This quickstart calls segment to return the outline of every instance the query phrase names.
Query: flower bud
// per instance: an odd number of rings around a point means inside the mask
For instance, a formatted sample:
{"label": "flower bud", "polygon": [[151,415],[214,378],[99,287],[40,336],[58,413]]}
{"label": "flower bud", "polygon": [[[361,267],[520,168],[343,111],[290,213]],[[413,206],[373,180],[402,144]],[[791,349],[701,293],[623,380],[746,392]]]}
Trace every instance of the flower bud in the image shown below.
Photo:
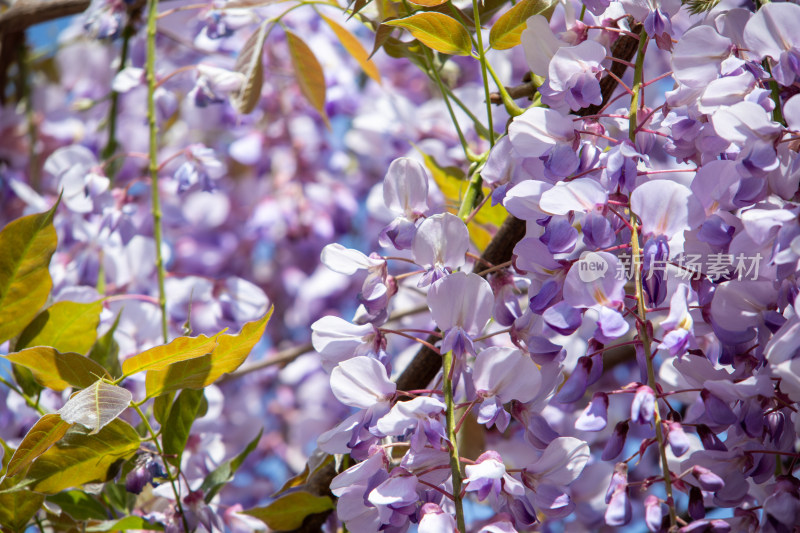
{"label": "flower bud", "polygon": [[691,475],[698,481],[702,489],[707,491],[714,492],[722,489],[725,485],[725,484],[721,477],[715,474],[709,469],[699,465],[695,465],[692,469]]}
{"label": "flower bud", "polygon": [[631,406],[631,419],[634,423],[647,424],[653,421],[656,400],[653,389],[646,385],[638,387]]}
{"label": "flower bud", "polygon": [[618,456],[622,451],[624,447],[629,426],[628,421],[622,421],[617,424],[612,435],[606,444],[601,457],[602,461],[607,461],[612,460]]}

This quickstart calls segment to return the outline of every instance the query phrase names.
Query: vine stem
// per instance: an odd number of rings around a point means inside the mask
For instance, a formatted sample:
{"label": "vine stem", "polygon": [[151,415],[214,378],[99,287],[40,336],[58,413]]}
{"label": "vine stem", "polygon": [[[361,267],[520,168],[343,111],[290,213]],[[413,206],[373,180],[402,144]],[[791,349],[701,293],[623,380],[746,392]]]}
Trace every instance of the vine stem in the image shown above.
{"label": "vine stem", "polygon": [[[110,95],[110,106],[108,122],[108,135],[107,142],[101,154],[102,159],[108,161],[116,152],[118,145],[116,134],[118,114],[119,98],[119,92],[113,89]],[[123,30],[122,39],[122,46],[120,54],[120,62],[117,71],[118,75],[126,66],[129,53],[130,41],[135,32],[133,20],[130,17]],[[108,166],[108,177],[112,184],[118,169],[114,166]]]}
{"label": "vine stem", "polygon": [[162,215],[161,211],[158,178],[157,143],[157,128],[155,102],[156,79],[155,74],[155,41],[157,29],[157,10],[158,0],[149,0],[148,5],[147,32],[147,49],[146,74],[148,86],[147,109],[149,128],[149,167],[151,179],[151,198],[154,235],[159,294],[159,306],[161,310],[161,319],[163,342],[168,343],[168,328],[166,308],[165,281],[165,271],[162,250]]}
{"label": "vine stem", "polygon": [[[642,278],[642,264],[636,215],[631,214],[631,248],[635,271],[634,279],[638,314],[640,321],[639,334],[646,361],[648,386],[657,394],[659,390],[655,374],[650,334],[647,327],[646,311]],[[648,41],[647,31],[642,27],[634,72],[634,79],[631,100],[629,130],[630,140],[634,143],[638,125],[637,115],[642,87],[644,59]],[[654,419],[656,439],[658,443],[662,471],[667,499],[671,528],[676,528],[677,518],[673,496],[671,476],[666,450],[659,405],[657,399],[654,408]]]}
{"label": "vine stem", "polygon": [[33,400],[20,389],[0,376],[0,384],[4,385],[16,393],[23,398],[28,406],[36,410],[43,416],[48,413],[38,404],[38,402]]}
{"label": "vine stem", "polygon": [[[646,311],[644,303],[644,295],[641,272],[642,267],[640,254],[637,224],[633,224],[631,242],[633,259],[635,267],[635,287],[638,304],[638,316],[645,325],[639,328],[639,334],[646,360],[648,385],[657,395],[659,389],[655,374],[650,336],[646,324]],[[654,407],[654,420],[656,437],[658,444],[670,518],[671,528],[676,526],[676,514],[673,496],[671,477],[666,450],[659,405],[657,400]]]}
{"label": "vine stem", "polygon": [[487,112],[488,130],[489,135],[488,139],[490,146],[494,146],[495,140],[495,134],[493,126],[492,106],[491,101],[491,95],[489,87],[489,76],[487,72],[487,63],[485,53],[481,28],[480,15],[478,0],[473,0],[473,16],[475,24],[478,53],[481,66],[482,76],[484,88]]}
{"label": "vine stem", "polygon": [[456,512],[456,519],[458,528],[461,533],[466,532],[464,513],[463,508],[461,491],[462,485],[462,476],[456,437],[457,437],[455,415],[456,415],[453,395],[452,372],[454,363],[452,350],[443,355],[443,389],[446,407],[446,413],[447,435],[451,443],[450,452],[450,461],[452,476],[453,496]]}
{"label": "vine stem", "polygon": [[[186,517],[184,513],[179,491],[175,483],[175,478],[170,470],[167,461],[164,461],[168,478],[176,500],[176,505],[181,517],[183,523],[184,531],[188,533],[190,531]],[[150,435],[159,455],[163,458],[165,455],[161,446],[157,438],[158,434],[153,429],[148,418],[143,412],[137,403],[131,401],[131,405],[135,410],[144,423],[146,429]],[[153,5],[158,1],[154,0]]]}
{"label": "vine stem", "polygon": [[629,134],[631,142],[635,142],[635,136],[638,126],[637,116],[642,89],[643,81],[643,77],[644,59],[648,42],[648,35],[643,26],[639,38],[639,44],[635,66],[634,75],[634,82],[631,90],[631,101],[629,117]]}

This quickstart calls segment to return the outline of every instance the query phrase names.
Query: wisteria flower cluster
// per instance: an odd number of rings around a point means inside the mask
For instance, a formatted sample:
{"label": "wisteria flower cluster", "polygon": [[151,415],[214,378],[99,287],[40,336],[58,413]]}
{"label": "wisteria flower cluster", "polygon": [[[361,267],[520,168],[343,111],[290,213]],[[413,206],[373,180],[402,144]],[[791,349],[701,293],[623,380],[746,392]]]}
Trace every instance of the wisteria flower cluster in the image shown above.
{"label": "wisteria flower cluster", "polygon": [[16,25],[32,23],[23,3],[0,12],[0,98],[2,229],[0,233],[0,527],[4,531],[47,530],[284,531],[466,533],[609,530],[790,532],[799,527],[800,335],[800,195],[800,6],[792,2],[575,0],[354,2],[347,6],[309,0],[268,3],[93,0],[60,36],[57,51],[43,59],[31,53]]}

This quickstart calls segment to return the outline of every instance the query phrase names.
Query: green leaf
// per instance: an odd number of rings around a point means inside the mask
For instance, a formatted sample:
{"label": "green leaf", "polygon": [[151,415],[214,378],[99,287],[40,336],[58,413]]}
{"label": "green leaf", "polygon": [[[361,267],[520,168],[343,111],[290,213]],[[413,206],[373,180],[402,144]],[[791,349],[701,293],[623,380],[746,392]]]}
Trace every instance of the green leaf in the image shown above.
{"label": "green leaf", "polygon": [[200,488],[205,494],[204,498],[207,503],[210,502],[223,486],[233,480],[235,473],[248,456],[257,446],[261,438],[263,432],[263,428],[258,434],[246,447],[240,454],[233,458],[224,462],[213,471],[206,476]]}
{"label": "green leaf", "polygon": [[511,48],[519,44],[521,34],[527,26],[527,21],[530,17],[538,14],[542,15],[549,20],[557,3],[550,0],[522,0],[497,19],[490,31],[489,41],[492,47],[499,50]]}
{"label": "green leaf", "polygon": [[355,37],[343,27],[324,15],[320,14],[320,16],[331,28],[347,51],[358,63],[367,75],[379,84],[381,83],[381,76],[375,64],[369,60],[368,55],[365,49]]}
{"label": "green leaf", "polygon": [[104,493],[110,505],[117,511],[123,514],[130,513],[136,502],[137,496],[126,491],[124,480],[120,482],[110,482],[105,484]]}
{"label": "green leaf", "polygon": [[[162,426],[163,426],[169,415],[174,397],[174,392],[170,392],[159,395],[155,398],[153,406],[153,414],[157,422]],[[182,362],[177,364],[183,364]]]}
{"label": "green leaf", "polygon": [[111,378],[104,368],[97,363],[86,357],[72,352],[60,353],[56,349],[46,346],[37,346],[3,356],[11,362],[29,369],[38,383],[53,390],[62,391],[68,387],[85,388],[90,386],[100,378]]}
{"label": "green leaf", "polygon": [[91,303],[83,303],[66,301],[56,303],[41,313],[24,329],[16,343],[15,350],[19,351],[25,348],[35,346],[47,346],[52,347],[61,352],[74,352],[85,355],[97,338],[97,329],[102,309],[102,300]]}
{"label": "green leaf", "polygon": [[119,416],[129,405],[132,399],[132,393],[124,388],[98,380],[91,386],[72,396],[58,412],[63,420],[71,424],[78,423],[92,430],[90,435],[97,434],[101,429]]}
{"label": "green leaf", "polygon": [[23,439],[14,453],[8,465],[7,476],[13,476],[31,463],[65,435],[71,424],[62,420],[58,414],[46,414],[36,422]]}
{"label": "green leaf", "polygon": [[330,124],[325,110],[326,90],[326,84],[322,68],[313,52],[301,38],[292,32],[287,30],[286,35],[293,67],[301,92],[322,117],[330,130]]}
{"label": "green leaf", "polygon": [[114,334],[118,326],[122,311],[119,312],[114,322],[107,332],[97,339],[87,355],[88,357],[107,369],[112,376],[117,377],[122,375],[121,366],[119,360],[119,346],[114,338]]}
{"label": "green leaf", "polygon": [[180,465],[181,456],[188,440],[193,422],[198,415],[204,396],[203,391],[187,389],[181,392],[171,409],[166,423],[163,427],[162,443],[166,460],[176,466]]}
{"label": "green leaf", "polygon": [[424,70],[428,68],[426,59],[423,51],[424,49],[423,45],[417,40],[407,43],[401,41],[393,37],[388,37],[383,44],[383,49],[390,57],[397,58],[407,58],[420,68]]}
{"label": "green leaf", "polygon": [[28,490],[16,490],[18,491],[0,493],[0,525],[10,529],[12,531],[23,531],[28,522],[40,508],[44,500],[44,495],[35,493]]}
{"label": "green leaf", "polygon": [[265,21],[246,41],[236,60],[234,71],[241,73],[246,77],[244,82],[232,101],[233,105],[240,113],[247,114],[253,111],[260,100],[263,83],[263,49],[270,25]]}
{"label": "green leaf", "polygon": [[123,375],[128,376],[143,371],[160,370],[174,363],[199,357],[209,354],[216,348],[218,335],[210,338],[204,335],[196,337],[179,337],[168,344],[157,346],[125,360],[122,365]]}
{"label": "green leaf", "polygon": [[53,283],[49,271],[49,263],[57,245],[57,235],[52,223],[53,216],[59,203],[46,212],[23,217],[13,221],[0,231],[0,310],[0,343],[18,335],[31,321],[46,302]]}
{"label": "green leaf", "polygon": [[61,510],[69,515],[76,520],[106,520],[108,517],[108,513],[105,507],[95,498],[85,492],[78,490],[70,490],[51,495],[46,498],[47,501],[59,506]]}
{"label": "green leaf", "polygon": [[433,12],[425,12],[415,14],[409,17],[388,21],[383,24],[405,28],[417,39],[427,46],[442,53],[454,55],[470,55],[472,50],[470,35],[465,27],[455,19],[445,14]]}
{"label": "green leaf", "polygon": [[223,375],[234,371],[243,363],[255,345],[260,339],[273,312],[273,307],[261,319],[247,323],[242,328],[241,332],[235,335],[228,335],[222,334],[217,337],[218,345],[211,354],[198,358],[180,362],[171,365],[163,370],[148,372],[146,379],[147,397],[155,397],[167,392],[186,388],[201,389],[213,383]]}
{"label": "green leaf", "polygon": [[91,524],[85,528],[85,532],[102,532],[109,531],[138,530],[163,531],[164,527],[159,524],[148,522],[144,518],[137,516],[129,516],[118,520],[108,520],[98,523]]}
{"label": "green leaf", "polygon": [[121,462],[134,455],[140,444],[140,439],[134,428],[120,419],[115,419],[95,435],[86,434],[76,431],[70,431],[57,443],[35,461],[26,478],[32,485],[32,490],[47,494],[51,494],[92,482],[104,482],[114,477]]}
{"label": "green leaf", "polygon": [[334,509],[334,502],[327,496],[316,496],[307,492],[300,491],[287,494],[277,499],[266,507],[250,509],[242,512],[265,522],[273,530],[291,530],[299,528],[307,516],[328,511]]}

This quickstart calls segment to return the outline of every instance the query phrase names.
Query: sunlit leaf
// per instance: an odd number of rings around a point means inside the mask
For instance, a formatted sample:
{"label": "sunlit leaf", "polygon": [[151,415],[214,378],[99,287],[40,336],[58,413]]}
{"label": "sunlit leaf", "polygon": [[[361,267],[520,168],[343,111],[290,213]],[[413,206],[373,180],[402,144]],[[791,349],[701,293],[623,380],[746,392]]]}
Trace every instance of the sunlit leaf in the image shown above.
{"label": "sunlit leaf", "polygon": [[434,7],[443,4],[447,2],[447,0],[408,0],[413,4],[422,6],[427,7]]}
{"label": "sunlit leaf", "polygon": [[99,523],[93,523],[85,528],[85,532],[97,532],[114,531],[135,530],[164,531],[164,527],[159,524],[148,522],[144,518],[137,516],[129,516],[118,520],[106,520]]}
{"label": "sunlit leaf", "polygon": [[299,491],[283,495],[267,506],[248,510],[242,512],[265,522],[273,530],[291,530],[299,528],[307,516],[331,510],[334,508],[334,502],[327,496],[316,496],[307,492]]}
{"label": "sunlit leaf", "polygon": [[3,356],[11,362],[29,369],[38,383],[53,390],[60,391],[68,387],[87,388],[100,378],[111,378],[107,371],[97,363],[86,357],[73,352],[60,353],[53,348],[46,346],[37,346]]}
{"label": "sunlit leaf", "polygon": [[235,473],[249,455],[257,446],[261,438],[263,432],[263,428],[254,439],[250,441],[243,451],[233,458],[224,462],[213,471],[206,476],[200,488],[206,496],[204,498],[207,503],[211,501],[223,486],[233,480]]}
{"label": "sunlit leaf", "polygon": [[326,84],[322,68],[313,52],[303,40],[291,31],[287,31],[286,34],[291,58],[298,84],[304,96],[318,112],[329,127],[329,121],[325,111],[326,89]]}
{"label": "sunlit leaf", "polygon": [[26,477],[32,484],[32,490],[47,494],[55,493],[65,489],[79,486],[91,482],[104,482],[116,475],[120,462],[134,455],[140,444],[140,439],[134,428],[120,419],[115,419],[94,435],[71,431],[34,462]]}
{"label": "sunlit leaf", "polygon": [[471,40],[468,32],[462,24],[450,16],[434,12],[423,12],[407,17],[386,22],[384,24],[405,28],[417,39],[427,46],[442,53],[454,55],[470,55],[472,49]]}
{"label": "sunlit leaf", "polygon": [[349,32],[343,27],[325,15],[320,14],[321,18],[329,25],[341,43],[348,52],[358,63],[367,75],[377,82],[381,84],[381,76],[375,64],[368,59],[368,54],[360,42]]}
{"label": "sunlit leaf", "polygon": [[0,525],[14,532],[23,531],[28,522],[40,508],[44,500],[44,495],[35,493],[28,490],[16,490],[18,491],[0,493]]}
{"label": "sunlit leaf", "polygon": [[[425,165],[431,173],[433,178],[445,197],[452,213],[456,213],[468,186],[465,173],[459,167],[441,167],[434,158],[420,151]],[[500,226],[507,216],[507,212],[501,205],[493,206],[487,201],[475,216],[472,223],[468,226],[471,239],[479,250],[484,250],[493,237],[493,233],[486,229],[487,226],[496,228]],[[490,194],[489,189],[484,189],[483,194]]]}
{"label": "sunlit leaf", "polygon": [[160,370],[174,363],[203,356],[212,352],[216,346],[218,335],[210,338],[204,335],[196,337],[178,337],[168,344],[157,346],[125,360],[122,365],[123,375],[129,376],[135,373],[147,370]]}
{"label": "sunlit leaf", "polygon": [[528,18],[535,15],[540,14],[549,19],[553,13],[556,3],[550,0],[522,0],[501,16],[498,19],[491,28],[489,37],[490,45],[497,50],[508,49],[520,44],[520,36],[526,27]]}
{"label": "sunlit leaf", "polygon": [[51,222],[58,203],[50,210],[43,213],[22,217],[9,223],[0,233],[0,312],[0,343],[18,335],[31,321],[46,302],[52,285],[52,281],[48,266],[57,244],[57,234]]}
{"label": "sunlit leaf", "polygon": [[245,76],[245,81],[240,89],[233,98],[232,103],[239,112],[245,114],[252,112],[260,100],[263,83],[263,49],[269,26],[269,22],[264,22],[259,27],[246,41],[236,60],[234,71],[241,73]]}
{"label": "sunlit leaf", "polygon": [[212,353],[198,358],[173,364],[163,370],[147,372],[146,387],[148,397],[158,396],[166,392],[187,388],[198,389],[206,387],[217,380],[224,374],[232,372],[238,368],[245,360],[255,345],[260,340],[273,311],[272,307],[261,319],[245,324],[242,328],[241,332],[235,335],[221,335],[217,337],[218,345]]}
{"label": "sunlit leaf", "polygon": [[115,378],[122,374],[121,366],[119,360],[119,346],[114,337],[114,333],[118,326],[121,314],[121,312],[117,314],[114,322],[107,332],[97,339],[87,355],[87,357],[93,360],[108,370]]}
{"label": "sunlit leaf", "polygon": [[180,464],[181,456],[188,440],[193,422],[197,418],[204,396],[202,390],[192,390],[188,389],[181,392],[172,406],[166,423],[163,428],[162,442],[166,460],[175,466]]}
{"label": "sunlit leaf", "polygon": [[67,301],[57,302],[42,312],[24,329],[15,345],[16,351],[33,346],[50,346],[61,352],[73,352],[84,354],[91,348],[97,337],[97,329],[102,309],[102,302],[98,301],[90,303],[83,303]]}
{"label": "sunlit leaf", "polygon": [[96,434],[105,426],[118,417],[129,405],[132,399],[132,394],[127,389],[98,380],[91,386],[72,396],[58,412],[63,420],[71,424],[78,423],[92,430],[90,435]]}
{"label": "sunlit leaf", "polygon": [[23,439],[9,462],[7,475],[12,476],[30,464],[38,457],[64,436],[70,425],[57,414],[46,414],[36,422]]}

